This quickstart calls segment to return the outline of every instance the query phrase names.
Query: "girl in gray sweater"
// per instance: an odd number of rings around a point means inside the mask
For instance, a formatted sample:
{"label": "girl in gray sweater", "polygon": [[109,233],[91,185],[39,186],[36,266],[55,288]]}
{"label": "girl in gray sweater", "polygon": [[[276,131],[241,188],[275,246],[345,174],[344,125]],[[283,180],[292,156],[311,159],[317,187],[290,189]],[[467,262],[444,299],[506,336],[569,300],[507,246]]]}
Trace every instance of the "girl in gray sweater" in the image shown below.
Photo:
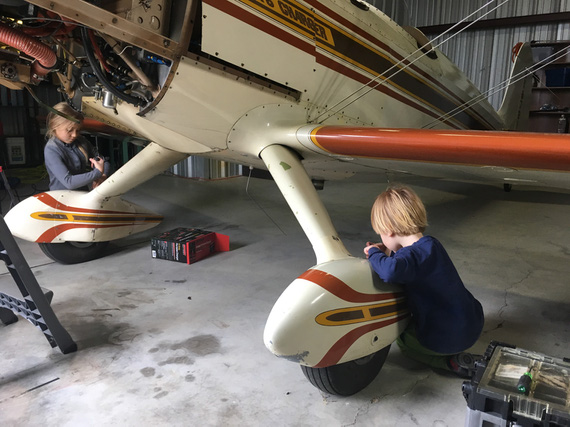
{"label": "girl in gray sweater", "polygon": [[93,189],[106,178],[110,170],[110,164],[103,159],[89,141],[83,137],[79,133],[84,118],[82,114],[74,110],[66,102],[61,102],[52,108],[62,115],[53,112],[49,113],[47,119],[47,138],[49,138],[44,150],[44,158],[50,181],[50,190],[77,190],[88,191],[90,185]]}

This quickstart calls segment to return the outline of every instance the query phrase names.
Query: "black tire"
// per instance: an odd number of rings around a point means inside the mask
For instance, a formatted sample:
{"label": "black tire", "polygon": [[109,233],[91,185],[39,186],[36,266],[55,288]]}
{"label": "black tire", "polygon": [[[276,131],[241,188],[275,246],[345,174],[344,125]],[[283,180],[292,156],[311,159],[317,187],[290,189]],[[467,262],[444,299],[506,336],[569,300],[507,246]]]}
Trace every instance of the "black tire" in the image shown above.
{"label": "black tire", "polygon": [[322,368],[314,368],[301,365],[301,369],[308,380],[313,385],[322,391],[333,395],[348,396],[352,395],[360,391],[370,384],[378,374],[382,367],[386,359],[390,349],[390,344],[377,352],[359,359],[328,367]]}
{"label": "black tire", "polygon": [[61,243],[37,243],[46,256],[59,263],[64,264],[75,264],[84,262],[99,258],[104,255],[104,254],[109,242],[65,242]]}

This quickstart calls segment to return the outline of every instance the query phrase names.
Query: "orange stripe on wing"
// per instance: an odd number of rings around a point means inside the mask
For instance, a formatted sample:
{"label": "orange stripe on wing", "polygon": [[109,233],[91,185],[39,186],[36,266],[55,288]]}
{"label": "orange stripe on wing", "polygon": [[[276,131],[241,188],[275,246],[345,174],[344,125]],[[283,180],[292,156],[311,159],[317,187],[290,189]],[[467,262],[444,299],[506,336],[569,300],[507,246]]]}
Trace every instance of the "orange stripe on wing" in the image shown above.
{"label": "orange stripe on wing", "polygon": [[570,136],[566,134],[544,134],[516,132],[438,130],[365,128],[360,127],[324,126],[311,132],[311,140],[319,147],[331,153],[342,155],[375,158],[484,166],[495,166],[519,169],[528,169],[570,172]]}

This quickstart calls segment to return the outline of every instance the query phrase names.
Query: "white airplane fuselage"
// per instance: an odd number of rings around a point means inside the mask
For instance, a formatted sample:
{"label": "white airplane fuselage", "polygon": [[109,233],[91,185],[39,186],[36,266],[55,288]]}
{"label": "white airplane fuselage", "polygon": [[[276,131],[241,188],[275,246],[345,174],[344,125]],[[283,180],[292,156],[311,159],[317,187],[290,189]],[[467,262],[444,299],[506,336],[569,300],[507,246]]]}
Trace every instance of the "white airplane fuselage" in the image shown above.
{"label": "white airplane fuselage", "polygon": [[[203,3],[202,50],[217,60],[222,60],[282,85],[278,87],[261,80],[253,81],[239,76],[232,67],[222,70],[212,67],[210,61],[183,56],[177,66],[175,75],[157,106],[142,117],[136,115],[137,108],[124,103],[117,106],[118,116],[94,101],[85,101],[100,112],[95,117],[135,129],[147,138],[169,149],[190,154],[205,153],[240,163],[262,166],[257,154],[284,128],[293,132],[304,123],[401,128],[420,128],[435,121],[438,128],[467,129],[503,129],[502,121],[485,99],[470,110],[441,122],[441,115],[479,95],[478,91],[440,51],[434,60],[418,51],[418,43],[413,37],[375,8],[364,11],[345,1],[314,2],[312,11],[308,2],[270,2],[271,7],[264,2],[215,1]],[[299,145],[292,133],[281,142],[311,156],[307,149]],[[313,156],[313,161],[327,163],[325,156]],[[383,80],[397,71],[390,81]],[[310,18],[315,22],[310,30]],[[409,68],[400,70],[411,61]],[[312,162],[306,161],[310,171]],[[385,77],[377,78],[388,70]]]}

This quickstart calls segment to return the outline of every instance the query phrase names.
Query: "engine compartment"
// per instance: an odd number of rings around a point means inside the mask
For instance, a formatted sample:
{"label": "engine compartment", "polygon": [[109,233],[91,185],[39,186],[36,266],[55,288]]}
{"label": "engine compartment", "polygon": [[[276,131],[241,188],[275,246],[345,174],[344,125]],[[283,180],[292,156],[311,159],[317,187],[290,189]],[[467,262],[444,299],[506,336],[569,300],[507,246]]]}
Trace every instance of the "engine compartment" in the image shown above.
{"label": "engine compartment", "polygon": [[[10,0],[0,6],[0,83],[10,89],[15,90],[27,89],[33,93],[33,87],[45,82],[59,85],[68,102],[79,109],[82,96],[94,96],[101,101],[106,108],[114,109],[117,102],[127,102],[136,106],[143,112],[153,106],[160,97],[161,89],[166,86],[169,76],[181,54],[188,50],[190,40],[181,40],[184,25],[191,25],[189,4],[184,0],[129,0],[81,2],[65,2],[61,0],[28,2],[20,0]],[[190,36],[192,31],[184,31]],[[45,2],[49,8],[42,7]]]}

